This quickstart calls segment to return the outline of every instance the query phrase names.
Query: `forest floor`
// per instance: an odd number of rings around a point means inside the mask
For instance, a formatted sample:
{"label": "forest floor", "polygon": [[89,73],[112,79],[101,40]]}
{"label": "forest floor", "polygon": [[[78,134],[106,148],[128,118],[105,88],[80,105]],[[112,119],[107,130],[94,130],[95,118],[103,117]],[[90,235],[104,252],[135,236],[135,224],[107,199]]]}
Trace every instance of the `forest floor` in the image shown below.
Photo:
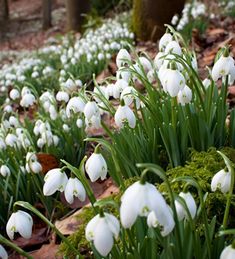
{"label": "forest floor", "polygon": [[[44,45],[49,38],[56,35],[65,33],[65,9],[63,0],[57,0],[53,1],[52,23],[54,25],[48,30],[42,31],[41,4],[42,0],[10,0],[10,18],[5,27],[0,29],[0,61],[5,52],[7,57],[9,52],[25,50],[34,50]],[[192,45],[196,51],[198,59],[200,74],[204,78],[207,72],[204,67],[213,65],[215,55],[220,47],[227,45],[231,45],[231,51],[235,57],[235,19],[230,17],[212,19],[205,33],[201,35],[196,31],[193,32]],[[33,237],[28,244],[22,239],[18,238],[17,243],[22,247],[30,250],[36,250],[32,254],[33,258],[38,259],[52,259],[57,258],[56,254],[58,246],[54,236],[49,236],[45,226],[39,226],[34,231]],[[94,188],[97,196],[109,195],[117,190],[109,181],[101,184],[97,184]],[[157,43],[143,42],[137,41],[137,51],[145,51],[152,57],[156,56],[157,48]],[[59,223],[60,230],[68,234],[68,226],[74,223],[69,216],[68,219]],[[232,106],[235,104],[235,86],[229,87],[229,101]],[[100,81],[107,75],[107,72],[103,72],[99,77]],[[14,254],[9,258],[13,259],[20,258]],[[115,62],[111,61],[110,66],[112,67]]]}

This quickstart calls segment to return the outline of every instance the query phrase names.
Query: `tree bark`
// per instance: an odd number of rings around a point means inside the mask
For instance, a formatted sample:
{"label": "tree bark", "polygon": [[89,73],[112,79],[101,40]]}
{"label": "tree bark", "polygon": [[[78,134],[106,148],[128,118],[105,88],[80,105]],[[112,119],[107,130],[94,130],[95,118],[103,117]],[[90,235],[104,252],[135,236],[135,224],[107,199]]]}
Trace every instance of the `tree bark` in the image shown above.
{"label": "tree bark", "polygon": [[85,18],[81,15],[83,14],[86,14],[90,9],[90,5],[89,0],[66,0],[66,8],[67,30],[80,31],[81,31],[82,26],[84,19]]}
{"label": "tree bark", "polygon": [[2,21],[2,22],[8,19],[9,17],[9,11],[8,0],[0,0],[0,21]]}
{"label": "tree bark", "polygon": [[51,0],[42,0],[42,28],[45,30],[51,27],[52,23],[51,22],[51,18],[52,4]]}
{"label": "tree bark", "polygon": [[134,0],[133,5],[133,28],[136,35],[139,39],[144,40],[152,40],[154,41],[161,37],[164,34],[165,30],[164,24],[169,24],[174,14],[181,13],[184,6],[185,0]]}

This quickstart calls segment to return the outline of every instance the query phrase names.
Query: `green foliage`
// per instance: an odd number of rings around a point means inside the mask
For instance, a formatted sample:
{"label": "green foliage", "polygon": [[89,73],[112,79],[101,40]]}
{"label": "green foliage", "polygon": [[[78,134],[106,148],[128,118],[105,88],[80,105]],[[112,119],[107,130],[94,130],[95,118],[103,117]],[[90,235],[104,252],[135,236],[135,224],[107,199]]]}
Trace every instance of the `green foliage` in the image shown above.
{"label": "green foliage", "polygon": [[[217,223],[219,227],[222,223],[223,217],[226,201],[226,196],[219,191],[213,193],[210,186],[213,175],[225,167],[224,161],[221,156],[217,153],[215,148],[210,148],[207,152],[203,152],[191,151],[189,160],[185,166],[181,166],[171,169],[169,169],[166,173],[168,177],[169,181],[173,181],[175,178],[185,176],[190,176],[194,178],[199,184],[204,192],[208,192],[208,196],[206,202],[207,214],[209,219],[212,219],[216,214],[217,218]],[[227,147],[220,150],[235,164],[235,149]],[[185,183],[181,182],[171,183],[172,190],[178,194],[184,189]],[[161,192],[166,193],[166,186],[164,182],[158,186]],[[197,193],[195,188],[190,187],[190,192],[194,193],[194,196],[197,202],[199,201]],[[233,219],[235,214],[235,210],[231,210],[230,219],[230,225],[235,223]],[[235,200],[232,201],[235,202]]]}

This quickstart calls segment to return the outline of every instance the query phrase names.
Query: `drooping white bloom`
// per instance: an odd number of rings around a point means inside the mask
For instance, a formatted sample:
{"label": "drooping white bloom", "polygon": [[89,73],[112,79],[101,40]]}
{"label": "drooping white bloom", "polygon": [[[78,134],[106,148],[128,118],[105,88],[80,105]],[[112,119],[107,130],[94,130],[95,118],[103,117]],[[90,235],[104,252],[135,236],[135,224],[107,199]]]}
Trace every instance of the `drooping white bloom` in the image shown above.
{"label": "drooping white bloom", "polygon": [[185,79],[183,75],[177,70],[169,69],[164,70],[164,73],[160,74],[159,77],[160,79],[164,90],[169,93],[171,97],[175,97],[178,95],[179,91],[183,89],[185,85]]}
{"label": "drooping white bloom", "polygon": [[155,217],[163,228],[162,234],[164,235],[168,233],[173,229],[174,225],[172,221],[174,218],[170,219],[172,216],[168,206],[165,200],[161,194],[156,188],[155,186],[151,184],[146,182],[142,183],[138,181],[133,184],[129,187],[126,190],[121,198],[120,217],[123,228],[131,228],[135,222],[138,216],[146,217],[153,211],[155,214],[149,217],[149,224],[154,227],[156,222]]}
{"label": "drooping white bloom", "polygon": [[12,213],[12,214],[7,223],[6,228],[7,235],[8,235],[10,239],[14,239],[14,233],[17,232],[23,237],[27,239],[29,239],[30,238],[32,234],[32,230],[33,222],[32,218],[29,214],[24,211],[20,210],[19,210],[16,212]]}
{"label": "drooping white bloom", "polygon": [[83,120],[79,118],[78,120],[77,118],[76,124],[78,128],[82,128],[83,124]]}
{"label": "drooping white bloom", "polygon": [[98,104],[97,106],[96,102],[92,101],[88,102],[87,102],[84,108],[84,112],[83,110],[85,116],[87,120],[89,120],[93,117],[91,116],[99,116],[100,114]]}
{"label": "drooping white bloom", "polygon": [[9,167],[5,165],[2,165],[0,168],[0,174],[4,177],[9,176],[11,173]]}
{"label": "drooping white bloom", "polygon": [[59,91],[56,95],[56,100],[60,102],[64,101],[65,102],[67,103],[69,99],[69,94],[67,92],[63,91]]}
{"label": "drooping white bloom", "polygon": [[[190,192],[184,193],[186,192],[181,192],[179,195],[180,197],[184,199],[188,209],[192,218],[193,219],[194,219],[196,215],[197,207],[194,199]],[[178,217],[179,220],[183,220],[185,217],[187,220],[188,216],[187,212],[186,210],[182,204],[178,201],[176,199],[175,204],[175,205]]]}
{"label": "drooping white bloom", "polygon": [[130,128],[135,128],[136,124],[136,118],[134,112],[126,105],[123,106],[121,105],[120,104],[116,112],[114,117],[116,125],[120,128],[122,128],[124,126],[124,122],[127,122]]}
{"label": "drooping white bloom", "polygon": [[127,86],[129,87],[127,87],[123,90],[121,94],[120,99],[123,99],[125,104],[126,105],[128,106],[132,104],[135,99],[135,101],[137,109],[140,107],[140,99],[138,98],[138,94],[137,90],[133,87]]}
{"label": "drooping white bloom", "polygon": [[114,238],[117,239],[120,231],[120,226],[119,222],[116,217],[111,214],[105,213],[104,212],[104,216],[97,215],[92,219],[90,221],[86,227],[85,234],[87,240],[89,241],[93,241],[95,247],[98,252],[103,256],[107,256],[112,249],[114,242]]}
{"label": "drooping white bloom", "polygon": [[122,91],[127,87],[128,87],[128,83],[123,79],[118,79],[114,85],[112,85],[112,94],[115,99],[119,98]]}
{"label": "drooping white bloom", "polygon": [[131,75],[130,71],[126,70],[125,67],[121,67],[117,70],[116,75],[117,81],[118,79],[122,79],[124,80],[128,83],[130,81]]}
{"label": "drooping white bloom", "polygon": [[131,57],[129,53],[126,49],[120,49],[117,55],[116,60],[116,64],[118,68],[119,68],[126,65],[127,64],[131,61]]}
{"label": "drooping white bloom", "polygon": [[85,167],[87,173],[91,181],[94,182],[100,178],[103,180],[106,178],[107,172],[107,165],[105,160],[101,153],[93,153],[88,159],[86,162]]}
{"label": "drooping white bloom", "polygon": [[220,78],[228,75],[232,75],[233,76],[235,72],[234,59],[230,56],[225,57],[225,56],[222,55],[216,62],[213,67],[212,70],[212,78],[215,82],[216,81]]}
{"label": "drooping white bloom", "polygon": [[162,65],[164,61],[163,56],[166,54],[163,52],[158,52],[154,59],[154,65],[157,70],[159,70]]}
{"label": "drooping white bloom", "polygon": [[173,39],[172,35],[169,33],[165,33],[161,38],[159,42],[159,49],[160,51],[164,51],[166,47]]}
{"label": "drooping white bloom", "polygon": [[10,98],[13,100],[15,100],[19,98],[20,96],[20,92],[16,89],[12,89],[9,94]]}
{"label": "drooping white bloom", "polygon": [[74,202],[74,196],[79,198],[82,202],[85,200],[86,196],[86,192],[84,187],[80,181],[76,178],[69,178],[69,179],[66,185],[65,190],[64,192],[66,201],[71,204]]}
{"label": "drooping white bloom", "polygon": [[226,246],[223,250],[220,256],[220,259],[234,259],[235,257],[235,250],[232,245],[228,245],[230,246]]}
{"label": "drooping white bloom", "polygon": [[71,112],[75,113],[82,112],[83,112],[85,105],[84,101],[79,97],[72,97],[69,101],[66,107],[66,113],[67,117],[70,117],[71,116]]}
{"label": "drooping white bloom", "polygon": [[167,207],[168,209],[163,210],[162,213],[161,217],[157,217],[154,211],[150,212],[147,218],[147,223],[149,227],[153,227],[155,228],[159,226],[161,230],[161,234],[163,237],[168,235],[173,229],[175,225],[171,209],[168,205]]}
{"label": "drooping white bloom", "polygon": [[15,147],[17,144],[18,140],[16,136],[16,135],[9,133],[8,133],[5,139],[6,146],[7,145],[13,147]]}
{"label": "drooping white bloom", "polygon": [[150,61],[145,57],[141,56],[140,58],[139,56],[139,62],[143,68],[146,74],[147,73],[152,69],[152,65]]}
{"label": "drooping white bloom", "polygon": [[0,258],[3,259],[8,259],[8,255],[6,251],[2,245],[0,245]]}
{"label": "drooping white bloom", "polygon": [[179,91],[178,96],[177,94],[178,100],[178,102],[182,105],[184,105],[191,102],[192,98],[192,91],[186,84],[183,89]]}
{"label": "drooping white bloom", "polygon": [[52,195],[57,191],[63,192],[65,188],[68,181],[67,175],[65,173],[61,172],[60,168],[54,168],[56,169],[49,170],[44,179],[45,182],[43,188],[43,192],[45,196],[49,196]]}
{"label": "drooping white bloom", "polygon": [[36,154],[32,153],[33,152],[28,152],[26,156],[26,165],[25,167],[27,172],[30,173],[32,172],[36,174],[40,173],[42,171],[42,167],[40,163],[38,161]]}
{"label": "drooping white bloom", "polygon": [[217,190],[218,188],[222,193],[226,193],[229,192],[231,184],[231,172],[227,172],[223,169],[222,169],[213,176],[211,183],[211,189],[213,192]]}
{"label": "drooping white bloom", "polygon": [[182,51],[180,46],[178,42],[176,41],[172,41],[166,46],[165,53],[165,54],[169,54],[170,53],[180,55],[182,54]]}
{"label": "drooping white bloom", "polygon": [[21,106],[24,107],[28,108],[28,107],[33,105],[36,101],[35,96],[33,94],[29,93],[28,93],[24,95],[23,95],[21,100],[20,103]]}
{"label": "drooping white bloom", "polygon": [[204,86],[206,90],[208,89],[211,84],[211,80],[207,78],[205,78],[202,83],[203,83]]}

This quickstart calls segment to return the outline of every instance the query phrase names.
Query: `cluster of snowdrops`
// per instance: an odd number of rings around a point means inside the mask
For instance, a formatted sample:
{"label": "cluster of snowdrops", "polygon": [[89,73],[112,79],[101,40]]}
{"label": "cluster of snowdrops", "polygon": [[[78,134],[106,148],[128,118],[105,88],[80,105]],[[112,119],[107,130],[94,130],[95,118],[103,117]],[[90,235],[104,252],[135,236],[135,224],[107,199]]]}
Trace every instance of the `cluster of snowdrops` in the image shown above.
{"label": "cluster of snowdrops", "polygon": [[[170,27],[159,41],[159,51],[153,61],[145,54],[137,55],[132,49],[132,56],[128,50],[123,48],[118,52],[116,60],[117,69],[116,77],[107,78],[102,85],[98,85],[94,78],[94,91],[89,91],[73,79],[69,79],[65,82],[69,91],[59,90],[56,94],[48,90],[42,94],[38,100],[34,97],[29,86],[24,86],[20,92],[13,88],[9,93],[10,100],[5,109],[2,131],[1,147],[15,153],[22,149],[26,149],[25,164],[16,164],[23,174],[40,175],[42,168],[35,152],[29,151],[32,143],[39,149],[56,155],[56,149],[52,148],[60,144],[59,136],[64,132],[64,142],[73,140],[68,148],[75,148],[80,155],[71,160],[61,160],[61,166],[48,171],[43,180],[38,178],[34,185],[38,187],[43,205],[52,196],[57,199],[56,192],[62,192],[68,204],[72,204],[75,198],[84,201],[88,197],[94,210],[94,216],[86,227],[85,235],[90,244],[95,258],[164,258],[232,258],[235,254],[234,229],[229,228],[229,214],[231,210],[234,184],[234,171],[232,163],[223,153],[219,152],[226,165],[211,180],[211,190],[222,192],[227,198],[223,221],[219,230],[215,218],[208,220],[205,204],[207,195],[192,177],[180,177],[174,180],[182,183],[182,191],[178,194],[174,193],[163,169],[158,165],[160,152],[164,151],[171,167],[186,163],[188,148],[206,150],[210,147],[234,146],[234,111],[229,111],[226,100],[228,86],[235,81],[235,65],[227,47],[222,48],[217,54],[214,65],[207,79],[201,80],[198,74],[196,55],[188,49],[180,35]],[[29,212],[34,213],[49,225],[71,249],[78,258],[83,258],[78,243],[76,248],[48,219],[26,200],[14,202],[13,211],[6,224],[6,234],[13,240],[15,231],[25,238],[30,238],[32,234],[33,220]],[[91,188],[88,179],[92,182],[106,179],[108,172],[123,194],[119,202],[109,199],[97,201]],[[16,102],[22,107],[27,102],[27,109],[32,108],[37,101],[39,118],[33,127],[27,120],[28,129],[19,127],[20,119],[12,115]],[[0,170],[4,183],[8,182],[13,175],[11,165],[6,163],[7,157]],[[87,160],[83,139],[99,143]],[[154,183],[156,177],[167,185],[167,193],[160,193]],[[28,258],[28,254],[1,236],[0,240]],[[106,137],[90,137],[89,130],[104,129]],[[126,186],[124,179],[139,177],[133,184]],[[70,132],[78,132],[79,140],[75,144]],[[0,252],[2,257],[7,258],[6,250],[1,245]],[[190,187],[197,190],[197,199],[190,193]],[[204,226],[201,231],[196,230],[199,222]],[[110,206],[118,213],[110,213]],[[231,122],[226,121],[229,113]],[[56,125],[54,132],[51,125]],[[70,121],[76,122],[71,126]]]}

